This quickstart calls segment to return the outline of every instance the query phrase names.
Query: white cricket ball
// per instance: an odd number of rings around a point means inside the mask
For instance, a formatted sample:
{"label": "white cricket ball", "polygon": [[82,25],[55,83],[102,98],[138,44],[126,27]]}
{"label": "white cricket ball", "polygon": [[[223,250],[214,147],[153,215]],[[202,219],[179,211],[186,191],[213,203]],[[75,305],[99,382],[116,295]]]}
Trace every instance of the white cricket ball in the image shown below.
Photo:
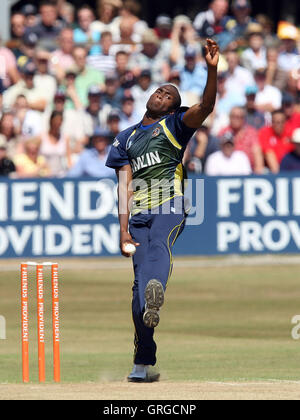
{"label": "white cricket ball", "polygon": [[134,255],[136,251],[136,249],[135,245],[134,245],[130,243],[126,243],[123,247],[124,252],[130,254],[130,256]]}

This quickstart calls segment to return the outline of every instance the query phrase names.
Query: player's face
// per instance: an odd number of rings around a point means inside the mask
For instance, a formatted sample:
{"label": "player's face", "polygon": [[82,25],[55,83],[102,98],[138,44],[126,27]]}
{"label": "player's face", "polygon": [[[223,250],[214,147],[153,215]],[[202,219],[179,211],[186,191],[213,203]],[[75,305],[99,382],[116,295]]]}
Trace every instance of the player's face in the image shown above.
{"label": "player's face", "polygon": [[170,85],[171,86],[162,86],[157,89],[150,97],[147,103],[147,110],[154,114],[161,115],[170,113],[174,109],[174,105],[176,100],[176,95],[177,93],[174,87]]}

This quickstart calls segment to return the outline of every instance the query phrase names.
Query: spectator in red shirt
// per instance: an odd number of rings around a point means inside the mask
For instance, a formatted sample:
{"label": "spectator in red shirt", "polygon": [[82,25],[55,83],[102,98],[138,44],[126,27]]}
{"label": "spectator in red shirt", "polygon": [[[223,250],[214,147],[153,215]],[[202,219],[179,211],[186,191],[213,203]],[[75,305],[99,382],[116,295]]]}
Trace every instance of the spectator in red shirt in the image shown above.
{"label": "spectator in red shirt", "polygon": [[259,132],[259,138],[260,142],[264,155],[267,166],[272,173],[279,173],[280,164],[285,155],[289,153],[294,149],[294,145],[290,142],[290,138],[287,131],[286,126],[286,116],[282,110],[277,110],[272,113],[272,126],[267,126],[262,128]]}
{"label": "spectator in red shirt", "polygon": [[246,154],[249,159],[252,168],[254,173],[258,174],[262,174],[264,170],[264,165],[263,156],[259,142],[257,130],[246,123],[246,112],[245,108],[241,107],[233,107],[230,113],[230,125],[221,131],[219,135],[221,138],[224,134],[229,132],[233,134],[234,138],[235,150],[242,151]]}
{"label": "spectator in red shirt", "polygon": [[300,113],[295,110],[295,100],[292,96],[288,94],[284,94],[283,97],[282,105],[286,118],[286,129],[289,136],[291,137],[291,136],[295,129],[300,127]]}

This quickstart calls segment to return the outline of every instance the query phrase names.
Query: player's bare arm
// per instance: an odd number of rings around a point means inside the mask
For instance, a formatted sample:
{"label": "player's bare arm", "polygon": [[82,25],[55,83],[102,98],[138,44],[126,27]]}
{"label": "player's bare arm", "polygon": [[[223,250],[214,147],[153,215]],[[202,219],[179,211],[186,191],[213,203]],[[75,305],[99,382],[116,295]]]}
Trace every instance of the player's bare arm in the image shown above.
{"label": "player's bare arm", "polygon": [[206,87],[204,91],[203,98],[202,102],[191,107],[185,114],[183,118],[184,123],[189,127],[194,128],[200,128],[204,121],[213,110],[215,104],[217,89],[217,69],[219,58],[219,48],[216,42],[210,39],[207,39],[207,44],[205,47],[205,59],[207,64],[208,72]]}
{"label": "player's bare arm", "polygon": [[133,241],[131,236],[128,232],[128,224],[130,212],[130,201],[132,197],[132,191],[130,187],[132,180],[132,171],[130,165],[126,165],[116,170],[116,174],[118,178],[118,206],[120,229],[120,248],[122,255],[126,257],[132,256],[124,251],[124,245],[128,243],[138,246],[139,244]]}

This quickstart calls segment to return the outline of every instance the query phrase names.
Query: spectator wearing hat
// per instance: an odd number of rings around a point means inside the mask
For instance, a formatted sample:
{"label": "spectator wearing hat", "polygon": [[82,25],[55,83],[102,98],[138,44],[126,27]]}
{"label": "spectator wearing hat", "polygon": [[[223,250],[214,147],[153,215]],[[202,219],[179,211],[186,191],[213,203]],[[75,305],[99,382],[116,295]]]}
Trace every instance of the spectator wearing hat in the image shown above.
{"label": "spectator wearing hat", "polygon": [[34,32],[37,36],[40,44],[49,51],[53,51],[56,46],[56,40],[65,24],[58,18],[58,13],[57,6],[55,2],[51,0],[44,0],[39,3],[40,21],[34,26],[27,28],[25,33],[29,34]]}
{"label": "spectator wearing hat", "polygon": [[67,69],[75,66],[75,62],[72,54],[74,45],[73,36],[73,28],[64,28],[61,32],[58,39],[59,48],[54,51],[51,55],[50,60],[50,72],[55,75],[55,76],[60,84],[65,77],[65,73]]}
{"label": "spectator wearing hat", "polygon": [[219,72],[217,78],[217,92],[216,103],[215,108],[213,112],[213,122],[212,131],[214,135],[218,135],[222,128],[227,126],[229,122],[229,114],[232,108],[238,106],[245,106],[245,96],[241,94],[237,91],[230,92],[226,87],[226,81],[228,76],[228,72]]}
{"label": "spectator wearing hat", "polygon": [[97,127],[107,128],[107,121],[108,115],[112,108],[109,104],[102,104],[102,93],[100,89],[97,85],[93,85],[89,87],[88,96],[88,105],[84,112],[84,128],[85,134],[90,138]]}
{"label": "spectator wearing hat", "polygon": [[107,125],[109,133],[109,143],[112,144],[117,135],[120,133],[120,111],[117,109],[112,109],[108,115],[107,120]]}
{"label": "spectator wearing hat", "polygon": [[246,88],[246,93],[245,91],[246,99],[246,107],[245,105],[246,113],[246,124],[258,130],[264,126],[265,124],[265,120],[264,113],[261,112],[257,110],[255,102],[256,96],[258,89],[256,85],[252,86],[250,86]]}
{"label": "spectator wearing hat", "polygon": [[256,84],[258,88],[258,93],[257,91],[255,103],[258,110],[262,112],[266,113],[266,119],[270,116],[267,114],[272,112],[281,108],[282,102],[282,95],[279,89],[273,86],[267,84],[266,75],[266,70],[257,70],[254,75]]}
{"label": "spectator wearing hat", "polygon": [[248,27],[247,31],[247,35],[249,47],[242,53],[241,58],[241,62],[243,66],[253,73],[258,69],[267,69],[266,49],[264,45],[264,41],[262,28],[259,24],[255,23],[251,23]]}
{"label": "spectator wearing hat", "polygon": [[103,106],[108,105],[112,108],[117,108],[121,109],[121,104],[123,96],[123,90],[120,86],[119,78],[118,77],[116,73],[111,73],[106,76],[105,83],[105,85],[102,97],[102,102]]}
{"label": "spectator wearing hat", "polygon": [[283,159],[280,166],[280,172],[287,171],[300,171],[300,128],[296,128],[292,134],[291,141],[295,148],[292,152],[287,154]]}
{"label": "spectator wearing hat", "polygon": [[250,162],[247,156],[244,152],[239,150],[235,150],[234,137],[232,133],[226,132],[220,139],[220,146],[221,150],[214,153],[209,156],[206,163],[205,170],[206,175],[213,176],[235,176],[250,175],[252,171]]}
{"label": "spectator wearing hat", "polygon": [[89,54],[92,55],[101,53],[101,49],[98,44],[100,40],[101,36],[100,32],[98,30],[92,29],[92,24],[95,20],[94,10],[88,5],[84,5],[78,9],[77,15],[78,27],[74,31],[74,40],[75,44],[82,45],[88,44],[90,48]]}
{"label": "spectator wearing hat", "polygon": [[156,17],[155,23],[154,30],[160,41],[161,43],[165,40],[170,39],[172,30],[172,20],[169,15],[162,14]]}
{"label": "spectator wearing hat", "polygon": [[145,102],[147,104],[148,99],[157,88],[158,86],[152,82],[151,72],[148,70],[143,70],[140,74],[137,80],[137,84],[131,88],[131,92],[132,96],[133,96],[137,113],[140,111],[140,118],[141,120],[144,113]]}
{"label": "spectator wearing hat", "polygon": [[4,135],[0,134],[0,177],[8,176],[16,171],[15,165],[14,165],[13,161],[8,158],[7,155],[7,141]]}
{"label": "spectator wearing hat", "polygon": [[106,161],[110,149],[109,142],[109,131],[99,128],[97,128],[93,134],[91,140],[92,144],[92,148],[84,150],[80,155],[77,162],[70,170],[68,173],[68,176],[73,177],[83,177],[85,176],[101,178],[114,176],[114,170],[105,166]]}
{"label": "spectator wearing hat", "polygon": [[281,40],[281,44],[280,53],[278,59],[278,67],[285,72],[289,72],[295,69],[299,69],[299,52],[297,48],[296,43],[299,38],[299,31],[297,27],[288,22],[281,21],[278,26],[278,30],[277,34],[279,39]]}
{"label": "spectator wearing hat", "polygon": [[25,17],[25,26],[30,28],[36,26],[38,22],[38,16],[37,9],[34,5],[30,4],[26,4],[21,8],[21,12]]}
{"label": "spectator wearing hat", "polygon": [[248,86],[254,85],[255,83],[252,73],[248,70],[240,65],[239,61],[239,57],[238,53],[233,51],[229,51],[226,55],[226,60],[228,64],[228,73],[225,86],[228,92],[232,93],[233,92],[238,92],[239,94],[244,96],[247,85]]}
{"label": "spectator wearing hat", "polygon": [[113,43],[112,38],[112,34],[107,31],[102,33],[100,42],[101,48],[101,52],[98,54],[89,55],[87,58],[87,64],[88,66],[97,70],[104,74],[105,76],[110,73],[114,72],[116,68],[116,61],[114,56],[110,52],[111,47]]}
{"label": "spectator wearing hat", "polygon": [[33,62],[27,62],[20,70],[21,77],[20,81],[6,90],[3,96],[3,103],[6,108],[11,108],[19,95],[24,95],[28,102],[30,108],[37,111],[44,112],[47,102],[47,95],[41,87],[35,85],[34,81],[34,77],[36,73],[37,69]]}
{"label": "spectator wearing hat", "polygon": [[231,19],[227,14],[229,8],[229,4],[228,0],[211,0],[209,6],[209,10],[199,13],[196,17],[194,21],[194,26],[200,38],[211,38],[222,33],[226,30],[226,26]]}
{"label": "spectator wearing hat", "polygon": [[230,23],[232,28],[229,27],[229,31],[232,32],[232,41],[236,42],[238,46],[243,46],[245,43],[245,38],[249,31],[250,27],[255,21],[251,16],[251,4],[249,0],[234,0],[232,3],[232,9],[234,20],[234,24]]}
{"label": "spectator wearing hat", "polygon": [[0,37],[0,58],[1,66],[0,75],[0,79],[2,79],[3,85],[6,88],[18,82],[19,78],[19,74],[17,70],[17,64],[16,59],[13,53],[10,49],[3,46],[2,45],[1,34]]}
{"label": "spectator wearing hat", "polygon": [[16,173],[19,178],[23,178],[44,177],[49,176],[50,172],[45,159],[40,153],[41,140],[37,137],[25,139],[24,146],[24,152],[16,154],[14,157],[14,163],[16,167]]}
{"label": "spectator wearing hat", "polygon": [[124,96],[122,99],[122,106],[120,118],[120,130],[122,131],[133,125],[138,123],[140,120],[140,113],[135,109],[135,105],[133,95],[129,94]]}
{"label": "spectator wearing hat", "polygon": [[185,51],[187,47],[193,47],[197,51],[197,55],[201,55],[201,46],[199,42],[197,42],[197,34],[193,26],[192,22],[187,16],[183,15],[178,15],[174,18],[172,31],[170,40],[165,40],[161,45],[161,51],[164,57],[170,61],[171,66],[184,67],[185,63]]}
{"label": "spectator wearing hat", "polygon": [[253,172],[257,174],[262,174],[264,169],[264,161],[259,141],[258,134],[257,130],[249,126],[246,122],[246,113],[245,108],[241,107],[233,107],[230,113],[229,120],[229,126],[225,128],[219,133],[219,137],[221,138],[226,134],[230,133],[233,137],[235,150],[241,151],[245,153],[248,158]]}
{"label": "spectator wearing hat", "polygon": [[203,93],[206,84],[207,76],[207,71],[203,64],[197,60],[197,51],[192,46],[187,46],[185,53],[185,63],[184,67],[180,69],[180,76],[181,82],[180,87],[182,92],[190,92],[196,94],[199,98]]}
{"label": "spectator wearing hat", "polygon": [[18,46],[12,49],[12,51],[17,59],[17,63],[18,67],[22,67],[23,66],[29,61],[34,59],[35,54],[35,50],[38,42],[38,38],[36,34],[34,33],[25,33],[20,41]]}
{"label": "spectator wearing hat", "polygon": [[34,62],[36,66],[36,73],[34,76],[34,84],[37,89],[44,92],[44,97],[46,101],[46,106],[52,104],[55,93],[57,89],[57,82],[54,76],[50,74],[49,69],[49,60],[50,56],[48,52],[43,49],[37,48],[35,54]]}
{"label": "spectator wearing hat", "polygon": [[154,83],[159,84],[164,83],[168,76],[170,70],[169,65],[165,58],[161,52],[159,46],[159,40],[156,34],[153,29],[149,29],[144,32],[142,39],[142,51],[140,52],[133,53],[129,61],[129,68],[133,71],[135,75],[139,75],[141,71],[146,69],[151,71],[152,77]]}
{"label": "spectator wearing hat", "polygon": [[270,171],[275,174],[279,172],[281,162],[285,155],[289,153],[294,150],[294,145],[290,142],[290,138],[287,132],[286,127],[286,118],[284,112],[281,110],[277,110],[272,113],[272,125],[263,127],[259,132],[259,138],[261,146],[264,156],[266,164]]}

